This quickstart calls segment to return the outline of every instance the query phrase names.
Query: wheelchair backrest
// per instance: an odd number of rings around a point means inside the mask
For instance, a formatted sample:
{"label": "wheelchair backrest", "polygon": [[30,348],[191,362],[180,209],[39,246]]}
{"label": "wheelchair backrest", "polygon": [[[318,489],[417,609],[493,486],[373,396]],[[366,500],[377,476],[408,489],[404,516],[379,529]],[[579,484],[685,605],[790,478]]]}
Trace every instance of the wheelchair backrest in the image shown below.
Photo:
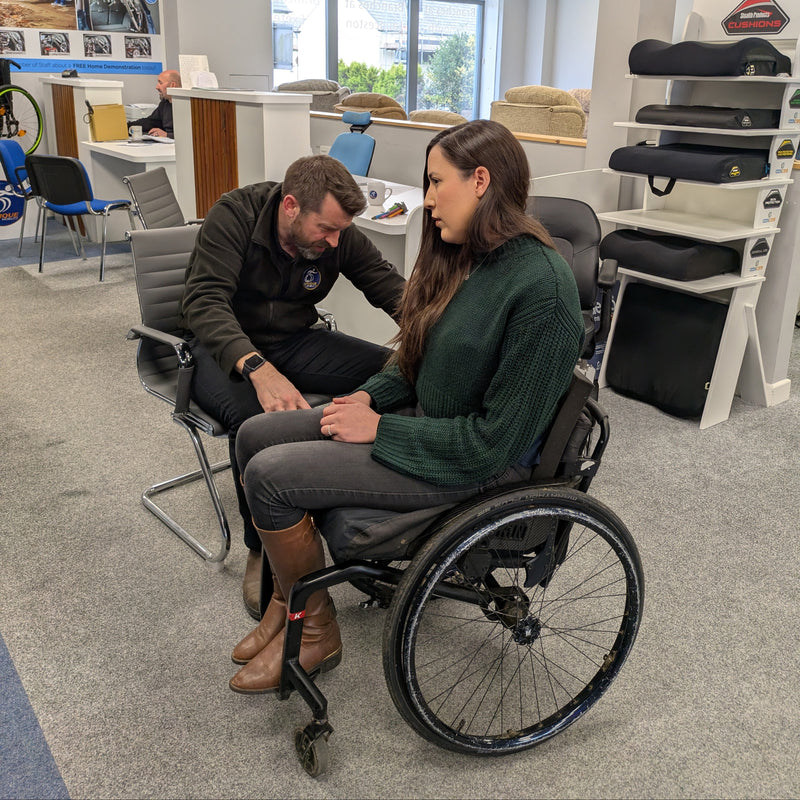
{"label": "wheelchair backrest", "polygon": [[[597,468],[608,437],[608,421],[604,411],[590,398],[594,383],[576,366],[570,384],[561,401],[540,450],[539,462],[532,472],[532,478],[537,482],[562,477],[577,478],[582,489],[586,489]],[[589,452],[590,439],[593,429],[597,424],[601,429],[593,450]]]}

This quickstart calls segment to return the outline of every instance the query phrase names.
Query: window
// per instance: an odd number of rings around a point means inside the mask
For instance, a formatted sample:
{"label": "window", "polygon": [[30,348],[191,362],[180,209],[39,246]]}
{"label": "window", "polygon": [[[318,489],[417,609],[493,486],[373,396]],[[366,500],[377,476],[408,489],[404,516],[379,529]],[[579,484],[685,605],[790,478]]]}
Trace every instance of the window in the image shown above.
{"label": "window", "polygon": [[[459,112],[469,119],[477,116],[483,25],[484,0],[273,0],[273,28],[275,32],[275,84],[294,79],[331,77],[355,92],[377,92],[391,96],[409,111],[418,108],[433,108]],[[286,28],[291,27],[293,52],[291,62],[286,57]],[[280,32],[283,46],[279,53],[277,45]]]}

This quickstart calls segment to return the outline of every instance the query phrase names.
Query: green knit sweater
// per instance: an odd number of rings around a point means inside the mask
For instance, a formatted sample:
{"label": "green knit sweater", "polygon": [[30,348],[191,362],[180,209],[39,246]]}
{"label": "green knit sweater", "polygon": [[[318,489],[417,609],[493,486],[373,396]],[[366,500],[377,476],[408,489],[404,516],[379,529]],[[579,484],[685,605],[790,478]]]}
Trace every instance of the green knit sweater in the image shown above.
{"label": "green knit sweater", "polygon": [[[557,253],[528,235],[513,239],[491,253],[483,262],[479,261],[431,330],[415,386],[410,385],[393,365],[366,381],[360,388],[369,393],[381,417],[372,451],[373,458],[397,471],[441,486],[482,482],[518,462],[547,427],[569,382],[582,344],[583,326],[576,283],[569,267]],[[387,412],[419,403],[426,416],[413,417]]]}

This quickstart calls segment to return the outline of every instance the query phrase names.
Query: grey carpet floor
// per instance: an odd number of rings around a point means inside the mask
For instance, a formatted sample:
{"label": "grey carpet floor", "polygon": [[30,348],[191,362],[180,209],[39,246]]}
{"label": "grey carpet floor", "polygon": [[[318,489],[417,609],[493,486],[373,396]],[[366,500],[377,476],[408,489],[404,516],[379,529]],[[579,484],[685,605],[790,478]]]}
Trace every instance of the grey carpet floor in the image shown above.
{"label": "grey carpet floor", "polygon": [[[598,705],[564,733],[526,754],[485,760],[446,752],[420,739],[397,715],[384,684],[380,655],[384,610],[358,608],[359,594],[349,585],[334,589],[345,645],[343,665],[319,680],[329,700],[333,727],[330,770],[317,781],[306,776],[293,755],[292,732],[310,718],[302,700],[239,696],[228,690],[230,648],[251,626],[239,599],[245,557],[229,474],[221,477],[222,496],[232,514],[234,544],[229,558],[219,566],[205,564],[140,505],[142,488],[193,465],[189,440],[169,419],[166,407],[141,391],[134,368],[135,345],[124,338],[138,311],[129,258],[121,252],[110,265],[106,284],[97,283],[97,258],[48,265],[43,276],[30,266],[0,269],[0,365],[2,477],[0,481],[0,630],[72,798],[275,797],[344,798],[704,797],[797,797],[800,793],[800,737],[797,730],[800,672],[798,523],[800,470],[800,353],[796,339],[791,363],[792,393],[788,402],[766,410],[735,402],[729,421],[706,430],[605,390],[600,396],[612,420],[612,444],[591,492],[619,514],[636,537],[647,577],[645,616],[639,639],[622,673]],[[169,502],[181,520],[213,541],[213,528],[200,486],[182,488]],[[225,443],[211,442],[212,456],[224,457]]]}

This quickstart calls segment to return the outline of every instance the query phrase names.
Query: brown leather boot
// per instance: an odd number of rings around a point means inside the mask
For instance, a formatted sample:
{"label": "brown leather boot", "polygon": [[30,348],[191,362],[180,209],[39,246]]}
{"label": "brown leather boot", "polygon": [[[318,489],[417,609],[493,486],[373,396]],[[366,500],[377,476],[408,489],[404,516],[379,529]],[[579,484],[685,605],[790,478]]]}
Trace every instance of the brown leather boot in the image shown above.
{"label": "brown leather boot", "polygon": [[[325,561],[322,540],[308,514],[292,528],[277,532],[259,531],[267,554],[284,597],[286,598],[298,578],[324,567]],[[306,605],[299,660],[301,665],[311,676],[334,669],[341,661],[342,645],[334,605],[326,589],[311,594]],[[285,628],[232,677],[229,683],[231,689],[241,693],[263,693],[276,691],[280,682]]]}

